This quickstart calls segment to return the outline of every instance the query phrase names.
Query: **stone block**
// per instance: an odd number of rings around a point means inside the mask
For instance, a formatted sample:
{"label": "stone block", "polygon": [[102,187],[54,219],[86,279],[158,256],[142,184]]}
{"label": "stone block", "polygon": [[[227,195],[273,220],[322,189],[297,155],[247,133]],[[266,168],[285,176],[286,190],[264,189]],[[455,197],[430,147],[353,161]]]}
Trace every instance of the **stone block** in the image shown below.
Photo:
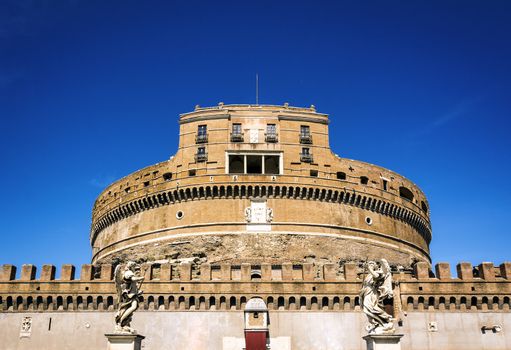
{"label": "stone block", "polygon": [[344,266],[344,274],[345,280],[350,281],[355,281],[357,278],[357,271],[358,269],[356,264],[354,263],[345,263]]}
{"label": "stone block", "polygon": [[303,266],[303,280],[306,281],[313,281],[314,279],[314,267],[313,263],[304,263]]}
{"label": "stone block", "polygon": [[414,274],[417,279],[429,279],[429,277],[430,267],[428,263],[424,262],[417,262],[414,266]]}
{"label": "stone block", "polygon": [[205,281],[210,281],[211,279],[211,266],[209,263],[205,263],[201,265],[200,270],[200,280]]}
{"label": "stone block", "polygon": [[323,265],[324,273],[324,277],[325,281],[335,281],[337,277],[336,274],[336,268],[335,264],[331,263],[327,263]]}
{"label": "stone block", "polygon": [[267,263],[263,263],[262,265],[261,263],[261,279],[264,281],[270,281],[272,278],[272,271],[271,264]]}
{"label": "stone block", "polygon": [[48,281],[55,280],[55,275],[56,269],[54,265],[43,265],[41,272],[40,280],[43,281]]}
{"label": "stone block", "polygon": [[141,335],[135,334],[105,334],[108,341],[107,350],[142,350],[142,341],[145,337]]}
{"label": "stone block", "polygon": [[221,264],[221,280],[228,281],[232,280],[231,279],[231,265],[229,264],[223,263],[225,264]]}
{"label": "stone block", "polygon": [[[109,281],[113,279],[113,266],[110,264],[102,264],[100,270],[100,279],[103,281]],[[148,271],[149,269],[145,270]]]}
{"label": "stone block", "polygon": [[241,266],[241,281],[250,281],[251,279],[251,265],[248,263],[242,263]]}
{"label": "stone block", "polygon": [[191,280],[191,276],[192,268],[191,264],[187,262],[183,263],[182,262],[179,266],[180,276],[180,280],[183,281],[189,281]]}
{"label": "stone block", "polygon": [[167,263],[163,263],[160,267],[160,281],[170,281],[172,278],[172,268],[171,264]]}
{"label": "stone block", "polygon": [[30,264],[25,264],[23,265],[22,266],[21,277],[20,279],[24,281],[34,280],[35,278],[36,272],[36,268],[34,265]]}
{"label": "stone block", "polygon": [[64,264],[63,266],[62,264],[61,271],[60,280],[63,281],[67,281],[74,280],[75,278],[75,266],[70,264]]}
{"label": "stone block", "polygon": [[511,262],[505,262],[500,265],[500,273],[503,278],[507,279],[511,279]]}
{"label": "stone block", "polygon": [[15,280],[16,274],[16,270],[17,270],[16,266],[8,264],[4,264],[3,267],[2,273],[0,276],[0,281],[6,281]]}
{"label": "stone block", "polygon": [[485,280],[491,281],[495,280],[495,273],[494,266],[492,262],[483,262],[478,266],[479,272],[479,277],[480,277]]}
{"label": "stone block", "polygon": [[441,263],[437,263],[435,266],[435,270],[436,276],[437,278],[442,280],[447,279],[451,279],[451,275],[450,264],[448,263],[443,262]]}
{"label": "stone block", "polygon": [[366,341],[367,350],[400,350],[401,346],[400,341],[403,336],[402,334],[370,334],[372,335],[367,335],[362,338]]}
{"label": "stone block", "polygon": [[282,280],[285,281],[291,281],[293,280],[293,276],[292,274],[293,272],[293,268],[292,263],[288,262],[282,264]]}
{"label": "stone block", "polygon": [[93,278],[93,266],[90,264],[83,264],[81,268],[80,279],[82,281],[91,281]]}
{"label": "stone block", "polygon": [[457,272],[458,278],[462,279],[463,280],[472,280],[473,278],[473,271],[472,264],[468,262],[462,262],[458,264],[457,265]]}

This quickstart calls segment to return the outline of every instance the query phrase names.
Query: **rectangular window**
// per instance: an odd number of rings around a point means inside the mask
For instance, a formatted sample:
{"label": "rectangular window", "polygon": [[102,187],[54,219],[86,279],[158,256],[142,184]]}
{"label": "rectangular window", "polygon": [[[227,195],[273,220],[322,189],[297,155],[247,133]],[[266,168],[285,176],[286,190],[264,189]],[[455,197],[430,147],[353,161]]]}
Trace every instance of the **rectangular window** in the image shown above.
{"label": "rectangular window", "polygon": [[250,174],[262,174],[262,156],[254,155],[248,155],[246,156],[247,162],[247,173]]}
{"label": "rectangular window", "polygon": [[198,135],[202,136],[207,134],[207,125],[199,125],[198,128]]}
{"label": "rectangular window", "polygon": [[265,155],[264,158],[264,173],[267,174],[278,175],[280,172],[280,157],[278,156],[271,156]]}
{"label": "rectangular window", "polygon": [[386,191],[387,191],[388,181],[384,179],[382,179],[383,190]]}
{"label": "rectangular window", "polygon": [[232,142],[243,142],[244,140],[240,123],[234,123],[236,124],[232,124],[231,141]]}
{"label": "rectangular window", "polygon": [[304,147],[303,149],[302,147],[302,154],[305,155],[310,155],[310,148],[308,148]]}
{"label": "rectangular window", "polygon": [[310,134],[310,127],[305,125],[301,125],[300,128],[300,135],[303,136],[309,136]]}
{"label": "rectangular window", "polygon": [[310,127],[306,125],[301,125],[300,128],[300,143],[305,144],[312,144],[312,137],[310,133]]}
{"label": "rectangular window", "polygon": [[276,124],[267,124],[266,132],[265,137],[265,141],[268,142],[273,143],[278,142],[278,140],[276,128]]}
{"label": "rectangular window", "polygon": [[243,174],[244,172],[244,156],[242,155],[229,155],[229,174]]}
{"label": "rectangular window", "polygon": [[207,143],[208,141],[207,129],[207,125],[199,125],[196,137],[196,143]]}
{"label": "rectangular window", "polygon": [[318,177],[318,171],[316,170],[310,170],[310,176],[313,177]]}
{"label": "rectangular window", "polygon": [[203,155],[207,152],[205,152],[205,147],[198,147],[197,152],[197,154],[202,155]]}
{"label": "rectangular window", "polygon": [[275,154],[228,154],[226,172],[229,174],[260,174],[277,175],[281,174],[281,159],[281,155]]}

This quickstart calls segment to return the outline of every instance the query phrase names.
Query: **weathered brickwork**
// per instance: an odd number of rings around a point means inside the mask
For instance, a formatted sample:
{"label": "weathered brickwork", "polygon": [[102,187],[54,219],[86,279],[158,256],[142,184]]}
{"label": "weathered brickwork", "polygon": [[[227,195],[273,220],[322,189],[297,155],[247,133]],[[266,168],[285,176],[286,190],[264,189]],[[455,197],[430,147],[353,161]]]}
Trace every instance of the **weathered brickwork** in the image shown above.
{"label": "weathered brickwork", "polygon": [[[217,107],[197,109],[180,117],[179,147],[177,153],[167,161],[140,170],[112,184],[101,193],[94,206],[91,236],[94,263],[110,263],[130,259],[162,260],[174,256],[181,258],[204,257],[206,262],[255,263],[301,263],[311,261],[336,263],[385,256],[392,264],[409,267],[417,261],[429,262],[429,245],[431,234],[428,202],[418,187],[405,178],[387,169],[337,156],[329,148],[328,115],[317,113],[313,107],[221,105]],[[263,200],[272,211],[271,232],[257,232],[257,239],[251,238],[252,232],[247,232],[245,210],[255,200]],[[260,165],[251,163],[252,158],[265,157]],[[232,157],[246,157],[243,164],[235,162]],[[253,240],[260,241],[261,250],[254,246]]]}
{"label": "weathered brickwork", "polygon": [[[297,265],[291,263],[252,265],[245,263],[238,265],[223,264],[219,265],[182,263],[177,264],[146,265],[143,269],[145,273],[143,310],[242,310],[247,300],[254,296],[263,297],[271,310],[330,310],[347,311],[360,310],[359,293],[363,276],[362,270],[357,264],[347,263],[340,267],[330,263],[319,265],[308,263]],[[497,267],[490,263],[483,263],[474,268],[468,263],[458,264],[458,277],[451,277],[449,264],[442,263],[435,265],[436,275],[432,272],[427,263],[418,263],[412,273],[404,272],[394,274],[394,279],[399,282],[396,291],[401,299],[394,304],[398,311],[431,310],[478,312],[482,310],[509,311],[511,291],[511,263],[504,263]],[[4,264],[0,284],[0,309],[5,312],[46,311],[72,311],[89,310],[112,311],[116,300],[112,273],[114,268],[109,263],[100,266],[82,265],[80,279],[75,279],[73,265],[63,265],[59,281],[55,279],[55,266],[44,265],[39,279],[35,280],[36,268],[32,265],[23,265],[20,276],[16,279],[16,267]]]}

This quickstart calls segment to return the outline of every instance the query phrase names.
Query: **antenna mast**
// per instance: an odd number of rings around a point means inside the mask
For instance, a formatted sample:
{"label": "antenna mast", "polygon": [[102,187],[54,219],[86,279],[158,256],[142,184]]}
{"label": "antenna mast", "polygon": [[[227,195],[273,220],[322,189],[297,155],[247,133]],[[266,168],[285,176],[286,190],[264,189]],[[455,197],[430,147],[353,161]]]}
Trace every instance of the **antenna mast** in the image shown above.
{"label": "antenna mast", "polygon": [[260,104],[258,103],[259,99],[258,83],[258,73],[256,73],[256,105]]}

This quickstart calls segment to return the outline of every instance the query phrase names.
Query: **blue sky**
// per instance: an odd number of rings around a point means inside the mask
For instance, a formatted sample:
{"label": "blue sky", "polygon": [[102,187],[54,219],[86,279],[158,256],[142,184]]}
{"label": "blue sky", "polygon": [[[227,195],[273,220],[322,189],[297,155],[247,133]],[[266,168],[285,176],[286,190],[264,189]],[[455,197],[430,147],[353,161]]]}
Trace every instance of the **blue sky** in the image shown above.
{"label": "blue sky", "polygon": [[397,1],[266,2],[130,1],[4,1],[0,1],[0,146],[2,197],[0,204],[1,264],[86,263],[90,261],[89,234],[92,203],[105,185],[135,170],[169,158],[177,148],[178,114],[192,110],[197,103],[204,106],[226,103],[255,103],[254,75],[260,75],[260,104],[315,105],[320,112],[331,114],[331,148],[342,157],[358,159],[390,168],[417,183],[429,198],[433,228],[432,261],[500,262],[511,260],[509,223],[511,183],[507,178],[510,172],[511,52],[511,2],[505,1]]}

